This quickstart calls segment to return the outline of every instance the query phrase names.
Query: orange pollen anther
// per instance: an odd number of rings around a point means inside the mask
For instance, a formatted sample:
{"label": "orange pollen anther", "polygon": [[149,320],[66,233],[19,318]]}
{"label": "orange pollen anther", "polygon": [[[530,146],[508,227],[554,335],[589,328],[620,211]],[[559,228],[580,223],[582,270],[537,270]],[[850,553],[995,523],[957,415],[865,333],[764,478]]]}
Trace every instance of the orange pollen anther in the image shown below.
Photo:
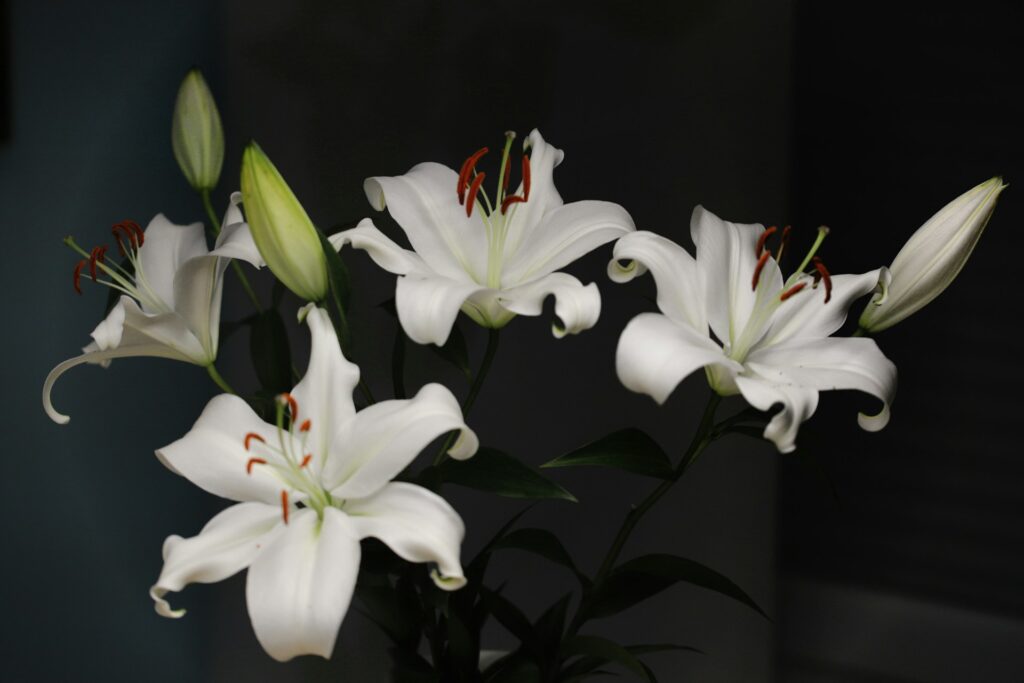
{"label": "orange pollen anther", "polygon": [[142,246],[144,243],[145,236],[144,232],[138,224],[135,221],[127,220],[122,222],[128,229],[135,233],[138,246]]}
{"label": "orange pollen anther", "polygon": [[489,149],[487,147],[483,147],[469,157],[464,161],[460,171],[457,186],[457,191],[460,205],[465,204],[465,197],[467,186],[469,182],[469,177],[481,157],[488,153]]}
{"label": "orange pollen anther", "polygon": [[73,272],[73,283],[75,291],[80,295],[82,294],[81,286],[80,284],[81,272],[86,263],[86,259],[81,259],[76,265]]}
{"label": "orange pollen anther", "polygon": [[121,237],[122,233],[134,250],[140,246],[138,240],[137,233],[128,227],[124,221],[113,225],[110,231],[117,241],[122,254],[126,253]]}
{"label": "orange pollen anther", "polygon": [[482,183],[487,173],[481,173],[475,176],[469,188],[469,195],[466,204],[466,212],[467,218],[471,216],[476,197]]}
{"label": "orange pollen anther", "polygon": [[289,513],[288,494],[286,490],[282,490],[281,494],[282,514],[284,523],[287,525],[289,520]]}
{"label": "orange pollen anther", "polygon": [[832,287],[832,280],[829,272],[823,262],[817,257],[813,257],[812,262],[816,270],[815,277],[824,282],[826,294],[824,303],[828,303],[831,299]]}
{"label": "orange pollen anther", "polygon": [[784,250],[788,244],[793,226],[787,225],[783,229],[778,250],[776,254],[776,260],[781,262],[781,257]]}
{"label": "orange pollen anther", "polygon": [[298,415],[298,407],[297,402],[290,393],[285,392],[279,395],[279,400],[287,403],[289,407],[291,417],[293,421],[297,419]]}
{"label": "orange pollen anther", "polygon": [[312,454],[306,454],[303,458],[301,462],[299,467],[301,468],[305,468],[313,457]]}
{"label": "orange pollen anther", "polygon": [[501,213],[505,214],[510,206],[515,203],[521,203],[527,201],[522,196],[516,195],[512,195],[504,198],[502,202],[501,209]]}
{"label": "orange pollen anther", "polygon": [[806,287],[807,282],[802,282],[797,284],[785,291],[780,295],[780,301],[784,301],[788,299]]}
{"label": "orange pollen anther", "polygon": [[89,260],[89,266],[91,279],[95,282],[97,278],[97,271],[96,273],[97,262],[101,263],[104,261],[107,248],[106,246],[99,246],[94,248],[91,252]]}
{"label": "orange pollen anther", "polygon": [[261,436],[259,434],[250,432],[246,434],[244,441],[244,446],[246,451],[250,450],[251,441],[254,439],[262,443],[265,443],[265,439]]}
{"label": "orange pollen anther", "polygon": [[530,159],[527,155],[522,156],[522,167],[523,189],[524,190],[523,197],[523,201],[529,201],[531,182]]}
{"label": "orange pollen anther", "polygon": [[298,429],[302,432],[306,432],[310,431],[311,425],[311,419],[307,418],[305,421],[304,420]]}
{"label": "orange pollen anther", "polygon": [[758,285],[760,276],[767,261],[770,256],[770,252],[766,251],[761,252],[761,253],[754,271],[752,279],[752,290],[756,290]]}
{"label": "orange pollen anther", "polygon": [[759,237],[755,249],[755,255],[760,257],[764,248],[766,242],[769,237],[777,231],[777,226],[771,226],[764,231]]}
{"label": "orange pollen anther", "polygon": [[246,467],[247,474],[251,475],[253,465],[258,464],[266,464],[266,460],[259,458],[253,457],[248,460]]}

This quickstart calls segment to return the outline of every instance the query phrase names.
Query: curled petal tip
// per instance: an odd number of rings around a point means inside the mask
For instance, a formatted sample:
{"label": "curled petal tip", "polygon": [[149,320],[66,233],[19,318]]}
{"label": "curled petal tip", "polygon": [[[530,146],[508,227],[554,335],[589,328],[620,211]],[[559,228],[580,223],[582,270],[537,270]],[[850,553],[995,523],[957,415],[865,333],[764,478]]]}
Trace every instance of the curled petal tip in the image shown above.
{"label": "curled petal tip", "polygon": [[475,455],[479,446],[479,440],[475,433],[467,426],[463,425],[459,435],[455,442],[448,451],[448,455],[454,459],[459,460],[464,460]]}
{"label": "curled petal tip", "polygon": [[863,413],[858,413],[858,424],[864,431],[875,432],[882,430],[889,422],[891,415],[891,410],[888,404],[885,404],[880,412],[875,415],[870,415]]}
{"label": "curled petal tip", "polygon": [[161,616],[175,619],[183,617],[186,613],[187,609],[171,609],[170,605],[163,597],[167,592],[167,590],[156,585],[150,588],[150,595],[154,602],[154,610]]}
{"label": "curled petal tip", "polygon": [[446,591],[452,591],[460,589],[465,585],[467,581],[465,577],[461,575],[443,576],[437,569],[433,569],[430,573],[431,578],[437,587]]}

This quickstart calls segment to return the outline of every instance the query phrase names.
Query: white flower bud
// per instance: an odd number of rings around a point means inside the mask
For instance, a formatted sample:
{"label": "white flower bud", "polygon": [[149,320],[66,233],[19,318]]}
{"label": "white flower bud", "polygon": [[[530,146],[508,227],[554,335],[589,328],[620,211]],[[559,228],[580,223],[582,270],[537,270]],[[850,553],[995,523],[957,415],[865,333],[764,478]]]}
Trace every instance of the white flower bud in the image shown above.
{"label": "white flower bud", "polygon": [[178,92],[172,124],[172,145],[175,158],[190,185],[198,191],[209,190],[216,186],[221,171],[224,154],[224,138],[222,124],[214,99],[199,69],[193,67],[184,78]]}
{"label": "white flower bud", "polygon": [[881,331],[903,320],[929,303],[951,284],[970,256],[994,210],[997,198],[1005,186],[1001,177],[994,177],[968,191],[944,207],[915,232],[900,251],[890,266],[891,282],[885,295],[876,297],[868,304],[859,321],[860,327],[869,332]]}
{"label": "white flower bud", "polygon": [[276,168],[256,143],[250,143],[243,153],[241,177],[242,200],[250,230],[261,255],[277,278],[295,294],[308,301],[323,301],[328,291],[327,263],[319,235],[304,209]]}

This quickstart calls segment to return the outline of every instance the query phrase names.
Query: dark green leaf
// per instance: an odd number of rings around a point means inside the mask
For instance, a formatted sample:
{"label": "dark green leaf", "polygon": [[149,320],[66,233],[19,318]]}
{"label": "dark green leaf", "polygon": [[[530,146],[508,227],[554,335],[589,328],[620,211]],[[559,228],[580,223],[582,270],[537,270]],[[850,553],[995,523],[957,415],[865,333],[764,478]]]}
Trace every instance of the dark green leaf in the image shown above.
{"label": "dark green leaf", "polygon": [[521,610],[497,592],[481,586],[481,597],[488,607],[490,612],[500,624],[521,642],[525,650],[536,658],[541,655],[541,647],[531,623]]}
{"label": "dark green leaf", "polygon": [[649,683],[653,683],[653,679],[647,667],[628,650],[614,642],[598,636],[575,636],[564,644],[562,650],[562,656],[566,658],[579,655],[600,659],[606,662],[616,662]]}
{"label": "dark green leaf", "polygon": [[556,536],[548,530],[536,528],[522,528],[514,531],[496,541],[492,550],[505,549],[518,549],[533,553],[567,568],[575,574],[584,586],[589,585],[590,579],[578,570],[570,555]]}
{"label": "dark green leaf", "polygon": [[561,642],[564,633],[568,608],[572,597],[572,593],[567,593],[550,606],[535,622],[534,629],[545,654],[545,660],[554,664]]}
{"label": "dark green leaf", "polygon": [[338,252],[334,248],[324,234],[318,229],[318,233],[325,256],[327,265],[329,289],[329,297],[334,305],[327,307],[343,349],[348,350],[350,342],[347,317],[351,290],[351,283],[348,271]]}
{"label": "dark green leaf", "polygon": [[[469,362],[468,347],[464,336],[457,324],[452,327],[448,340],[441,347],[430,343],[426,347],[443,360],[455,366],[469,381],[472,377],[472,372]],[[397,317],[397,313],[394,297],[379,303],[380,307],[391,315]]]}
{"label": "dark green leaf", "polygon": [[465,676],[471,676],[479,671],[479,647],[473,635],[457,614],[450,614],[447,621],[448,650],[456,670],[460,672]]}
{"label": "dark green leaf", "polygon": [[450,459],[435,468],[442,481],[513,498],[540,498],[561,499],[577,502],[576,498],[564,488],[509,455],[493,449],[480,448],[474,457],[461,461]]}
{"label": "dark green leaf", "polygon": [[627,428],[615,432],[542,465],[544,468],[588,465],[614,467],[634,473],[669,480],[673,475],[673,469],[669,458],[660,446],[646,433],[636,428]]}
{"label": "dark green leaf", "polygon": [[276,309],[268,309],[257,315],[252,323],[250,337],[250,350],[253,363],[257,376],[263,389],[269,392],[278,393],[288,391],[292,385],[291,369],[292,363],[289,342],[286,329],[279,313]]}
{"label": "dark green leaf", "polygon": [[680,582],[702,587],[732,598],[750,607],[766,618],[765,612],[737,585],[721,574],[695,561],[667,554],[651,554],[629,560],[612,571],[604,583],[594,594],[588,602],[586,612],[588,618],[606,617],[620,612]]}
{"label": "dark green leaf", "polygon": [[439,675],[433,671],[433,667],[420,655],[407,649],[399,648],[391,648],[390,653],[392,662],[391,679],[392,683],[441,683]]}
{"label": "dark green leaf", "polygon": [[542,683],[542,674],[537,664],[521,653],[515,653],[500,660],[494,665],[488,668],[484,675],[484,680],[488,683]]}

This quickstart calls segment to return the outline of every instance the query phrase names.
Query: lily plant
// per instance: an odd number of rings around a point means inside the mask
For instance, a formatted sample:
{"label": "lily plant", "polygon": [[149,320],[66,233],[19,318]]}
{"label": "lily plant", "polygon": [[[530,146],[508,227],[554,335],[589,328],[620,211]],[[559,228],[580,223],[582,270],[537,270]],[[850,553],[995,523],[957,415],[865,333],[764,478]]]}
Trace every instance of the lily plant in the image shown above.
{"label": "lily plant", "polygon": [[607,271],[612,280],[623,283],[649,270],[655,279],[659,313],[643,313],[633,319],[622,332],[615,357],[618,376],[626,387],[663,403],[684,378],[705,367],[710,385],[721,396],[740,394],[754,407],[765,412],[780,403],[783,408],[771,418],[762,434],[782,452],[794,451],[798,427],[816,411],[820,390],[856,389],[882,400],[882,409],[877,415],[859,415],[859,425],[869,432],[885,427],[896,386],[896,369],[871,338],[831,337],[843,326],[851,303],[885,285],[888,276],[885,267],[856,275],[831,275],[816,253],[828,231],[824,227],[795,272],[785,279],[778,263],[788,242],[789,230],[784,230],[775,253],[767,245],[777,228],[726,222],[698,205],[691,217],[691,235],[696,247],[696,258],[668,239],[647,231],[632,233],[617,242]]}
{"label": "lily plant", "polygon": [[192,582],[218,582],[248,567],[246,595],[250,617],[258,640],[270,656],[282,661],[306,653],[330,658],[339,627],[350,603],[360,563],[360,539],[374,536],[408,562],[431,563],[433,583],[445,590],[454,590],[466,583],[458,556],[465,528],[460,517],[442,497],[420,486],[392,481],[432,440],[455,429],[461,433],[447,453],[455,459],[466,459],[477,451],[477,437],[464,423],[459,404],[449,390],[438,384],[426,384],[413,399],[381,401],[357,413],[351,395],[359,380],[359,369],[344,357],[327,313],[314,307],[306,316],[313,342],[307,372],[291,392],[279,396],[276,423],[265,422],[238,396],[226,394],[213,398],[190,431],[179,440],[157,451],[157,457],[169,468],[210,493],[238,502],[214,517],[198,535],[187,539],[171,535],[163,545],[164,567],[151,592],[158,614],[179,618],[185,611],[171,609],[163,596]]}
{"label": "lily plant", "polygon": [[510,154],[515,133],[506,133],[494,196],[488,195],[483,185],[488,173],[477,171],[477,164],[489,151],[485,146],[465,160],[459,172],[438,163],[420,163],[400,177],[371,177],[364,182],[365,195],[377,211],[388,209],[413,247],[407,251],[381,232],[368,218],[355,227],[330,238],[336,249],[348,243],[367,252],[380,267],[397,275],[396,300],[397,315],[408,337],[419,343],[445,344],[460,310],[485,328],[500,329],[516,315],[540,316],[545,297],[554,295],[557,320],[551,327],[556,338],[593,327],[600,315],[601,300],[596,284],[583,285],[576,277],[557,271],[594,249],[635,230],[631,217],[620,205],[603,201],[579,201],[565,204],[554,185],[553,170],[564,158],[563,152],[547,143],[536,129],[524,140],[520,183],[514,192],[509,192],[512,166]]}
{"label": "lily plant", "polygon": [[234,192],[213,250],[208,249],[202,223],[175,225],[162,214],[155,216],[144,231],[133,221],[124,221],[113,226],[112,233],[129,266],[119,265],[107,256],[108,247],[99,246],[86,253],[70,236],[64,242],[83,257],[74,267],[73,286],[80,295],[82,279],[92,280],[121,294],[106,317],[92,332],[92,340],[79,355],[60,363],[48,374],[43,386],[43,404],[47,415],[57,423],[66,424],[70,419],[52,406],[51,393],[56,380],[67,370],[84,363],[108,364],[114,358],[141,356],[170,358],[206,367],[216,382],[223,383],[213,365],[217,357],[224,272],[231,259],[238,259],[259,267],[264,264],[238,207],[240,195]]}

